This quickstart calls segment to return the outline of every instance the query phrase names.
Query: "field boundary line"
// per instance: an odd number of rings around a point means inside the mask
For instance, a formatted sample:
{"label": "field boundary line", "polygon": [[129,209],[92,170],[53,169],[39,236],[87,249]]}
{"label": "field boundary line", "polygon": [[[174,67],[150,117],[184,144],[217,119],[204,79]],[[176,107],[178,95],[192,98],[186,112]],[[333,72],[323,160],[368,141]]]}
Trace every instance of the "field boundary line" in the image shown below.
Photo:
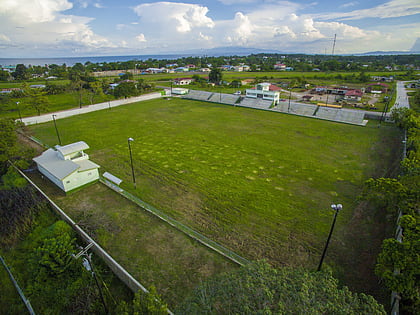
{"label": "field boundary line", "polygon": [[135,203],[143,209],[162,220],[176,229],[181,232],[185,234],[189,237],[199,242],[203,245],[220,254],[239,265],[242,266],[246,265],[250,263],[250,261],[244,258],[220,244],[212,240],[198,232],[174,219],[163,212],[159,210],[123,189],[100,176],[100,182],[119,194],[126,198]]}

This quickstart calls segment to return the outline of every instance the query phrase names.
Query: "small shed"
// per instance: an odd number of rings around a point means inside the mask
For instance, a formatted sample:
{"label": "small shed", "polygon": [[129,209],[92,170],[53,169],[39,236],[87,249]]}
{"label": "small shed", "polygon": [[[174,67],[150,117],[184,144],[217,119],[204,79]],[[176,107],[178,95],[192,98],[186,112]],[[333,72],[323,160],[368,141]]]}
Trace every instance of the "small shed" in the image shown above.
{"label": "small shed", "polygon": [[79,141],[68,145],[62,146],[57,145],[54,150],[51,148],[45,151],[39,156],[33,159],[36,163],[39,171],[66,193],[90,183],[97,181],[99,178],[99,174],[98,170],[100,166],[89,160],[89,156],[83,151],[90,147],[83,141]]}

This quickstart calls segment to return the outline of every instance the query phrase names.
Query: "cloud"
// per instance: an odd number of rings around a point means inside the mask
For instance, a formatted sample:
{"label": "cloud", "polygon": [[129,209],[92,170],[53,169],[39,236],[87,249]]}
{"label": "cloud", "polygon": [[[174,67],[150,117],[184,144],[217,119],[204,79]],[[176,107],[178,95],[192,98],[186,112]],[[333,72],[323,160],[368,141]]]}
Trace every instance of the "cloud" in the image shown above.
{"label": "cloud", "polygon": [[140,34],[136,36],[136,40],[140,42],[146,42],[146,39],[144,34]]}
{"label": "cloud", "polygon": [[359,2],[358,1],[355,1],[351,2],[345,3],[339,6],[341,8],[347,8],[352,7],[359,4]]}
{"label": "cloud", "polygon": [[55,50],[59,48],[63,51],[67,49],[71,52],[75,50],[88,52],[103,47],[116,47],[105,38],[94,33],[89,25],[93,18],[62,14],[62,12],[72,8],[72,4],[66,0],[16,0],[12,1],[0,0],[0,28],[9,38],[14,43],[8,47],[15,51],[11,48],[18,48],[20,51]]}
{"label": "cloud", "polygon": [[418,14],[420,13],[420,5],[418,0],[392,0],[385,3],[372,8],[359,10],[355,10],[350,12],[335,13],[321,14],[316,17],[325,20],[330,20],[334,19],[339,20],[356,20],[366,18],[391,18],[408,16]]}
{"label": "cloud", "polygon": [[165,2],[152,3],[142,4],[135,7],[134,12],[140,17],[140,24],[147,25],[147,27],[156,31],[160,31],[164,28],[170,27],[180,33],[186,33],[198,28],[212,28],[214,24],[213,20],[205,15],[209,12],[207,7],[194,4],[177,3]]}

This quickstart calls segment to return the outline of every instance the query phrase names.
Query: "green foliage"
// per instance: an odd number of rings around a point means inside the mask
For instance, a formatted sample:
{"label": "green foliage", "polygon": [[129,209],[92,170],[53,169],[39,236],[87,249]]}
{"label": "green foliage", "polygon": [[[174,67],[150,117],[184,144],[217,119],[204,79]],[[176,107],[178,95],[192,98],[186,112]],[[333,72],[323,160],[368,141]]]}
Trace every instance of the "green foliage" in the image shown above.
{"label": "green foliage", "polygon": [[31,246],[32,252],[27,262],[26,284],[28,297],[31,301],[34,308],[38,313],[45,314],[87,314],[98,313],[102,308],[91,274],[84,269],[81,261],[74,258],[70,255],[77,252],[74,235],[70,227],[64,221],[58,221],[49,227],[33,235]]}
{"label": "green foliage", "polygon": [[385,314],[384,308],[373,297],[363,294],[353,293],[346,287],[340,288],[336,279],[328,272],[312,272],[298,268],[283,268],[276,270],[263,261],[251,265],[245,266],[232,272],[216,276],[202,283],[182,305],[176,310],[176,314],[306,314]]}
{"label": "green foliage", "polygon": [[40,198],[30,186],[24,186],[26,187],[4,189],[0,190],[0,247],[8,248],[14,244],[27,233],[30,229],[35,216],[41,208],[45,206]]}
{"label": "green foliage", "polygon": [[47,92],[39,90],[40,89],[29,89],[28,92],[28,98],[26,101],[30,107],[31,107],[37,111],[38,115],[40,115],[42,111],[43,112],[49,111],[48,110],[49,105],[49,101],[46,96]]}
{"label": "green foliage", "polygon": [[420,312],[420,289],[419,285],[420,271],[420,227],[419,216],[403,215],[400,220],[400,225],[403,230],[403,237],[401,242],[395,239],[387,239],[383,241],[381,254],[378,257],[375,272],[384,282],[389,289],[400,293],[405,301],[403,301],[405,310],[409,310],[414,314]]}
{"label": "green foliage", "polygon": [[145,293],[140,290],[136,292],[133,300],[128,303],[124,301],[120,303],[117,309],[117,313],[121,315],[164,315],[168,314],[168,309],[166,305],[158,294],[155,287],[153,286],[149,289],[149,293]]}
{"label": "green foliage", "polygon": [[220,83],[222,80],[223,75],[222,74],[222,70],[219,68],[212,68],[209,74],[209,82],[215,83],[216,84],[220,84]]}
{"label": "green foliage", "polygon": [[2,176],[1,175],[0,190],[6,190],[16,188],[22,188],[27,185],[27,181],[12,167],[9,167],[7,173]]}
{"label": "green foliage", "polygon": [[131,96],[135,96],[139,94],[135,84],[134,82],[121,82],[119,85],[114,88],[114,95],[116,98],[120,98],[122,97],[126,98]]}
{"label": "green foliage", "polygon": [[0,119],[0,174],[5,174],[7,167],[7,161],[13,157],[17,154],[17,149],[16,145],[17,137],[15,133],[16,123],[11,119]]}
{"label": "green foliage", "polygon": [[407,189],[401,182],[396,179],[392,178],[380,178],[376,179],[370,178],[365,183],[364,189],[361,195],[361,198],[375,203],[378,207],[382,207],[395,214],[395,206],[402,206],[402,204],[406,199],[408,195]]}
{"label": "green foliage", "polygon": [[17,64],[16,67],[15,72],[12,73],[12,76],[17,80],[25,80],[29,78],[29,72],[25,65],[23,64]]}
{"label": "green foliage", "polygon": [[392,118],[395,122],[396,124],[399,128],[409,130],[413,128],[419,128],[420,126],[420,116],[416,114],[413,110],[406,108],[399,108],[392,111]]}

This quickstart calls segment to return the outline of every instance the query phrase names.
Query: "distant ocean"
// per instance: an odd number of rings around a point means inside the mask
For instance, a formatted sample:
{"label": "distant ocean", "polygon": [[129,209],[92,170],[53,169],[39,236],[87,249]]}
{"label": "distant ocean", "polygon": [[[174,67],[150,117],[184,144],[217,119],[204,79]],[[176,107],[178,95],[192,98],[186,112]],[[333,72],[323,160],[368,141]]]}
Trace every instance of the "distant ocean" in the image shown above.
{"label": "distant ocean", "polygon": [[92,63],[115,62],[121,62],[133,60],[137,60],[142,61],[150,59],[156,59],[160,60],[165,59],[176,59],[184,57],[194,56],[194,54],[174,54],[172,55],[142,55],[120,56],[102,56],[80,57],[68,57],[46,58],[0,58],[0,66],[14,66],[18,64],[24,64],[25,66],[34,65],[38,65],[40,66],[54,64],[60,65],[65,64],[68,66],[72,66],[77,63],[81,63],[84,64],[88,61]]}

